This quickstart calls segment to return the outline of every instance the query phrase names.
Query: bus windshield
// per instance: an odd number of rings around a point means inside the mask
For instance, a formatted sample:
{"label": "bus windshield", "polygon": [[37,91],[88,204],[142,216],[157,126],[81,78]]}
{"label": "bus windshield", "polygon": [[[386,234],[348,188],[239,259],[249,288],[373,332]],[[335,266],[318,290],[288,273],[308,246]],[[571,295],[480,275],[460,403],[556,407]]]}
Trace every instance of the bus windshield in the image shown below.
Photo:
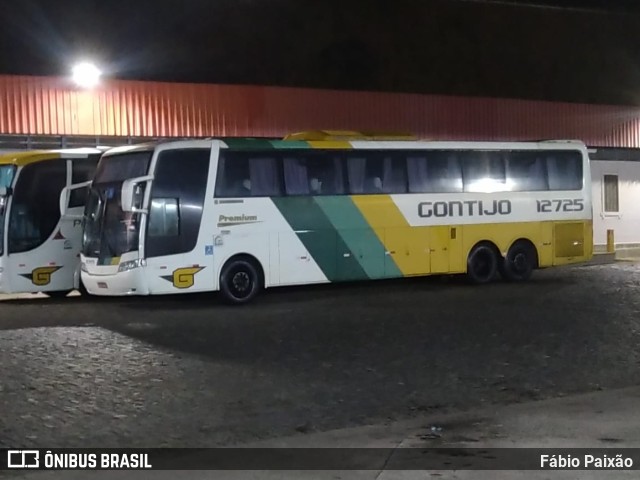
{"label": "bus windshield", "polygon": [[[0,188],[5,188],[7,189],[11,187],[15,173],[15,165],[0,165]],[[3,255],[4,235],[5,213],[7,204],[7,200],[6,196],[0,196],[0,255]]]}
{"label": "bus windshield", "polygon": [[84,222],[84,232],[82,252],[85,256],[107,260],[138,249],[140,214],[123,211],[121,205],[121,192],[122,184],[126,179],[146,175],[148,170],[152,152],[146,151],[104,157],[100,162],[91,188],[85,209]]}
{"label": "bus windshield", "polygon": [[139,220],[139,214],[123,212],[121,208],[121,198],[120,185],[112,184],[108,186],[94,187],[90,191],[85,210],[83,248],[83,254],[88,257],[107,258],[118,257],[125,253],[137,250],[138,246]]}

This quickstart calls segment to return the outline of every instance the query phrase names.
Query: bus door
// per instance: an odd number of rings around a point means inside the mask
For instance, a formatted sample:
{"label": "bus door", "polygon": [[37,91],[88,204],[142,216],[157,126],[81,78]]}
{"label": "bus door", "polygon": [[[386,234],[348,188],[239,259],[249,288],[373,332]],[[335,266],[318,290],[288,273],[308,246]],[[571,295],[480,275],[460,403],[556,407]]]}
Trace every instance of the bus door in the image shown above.
{"label": "bus door", "polygon": [[430,227],[429,232],[429,242],[431,273],[443,273],[464,272],[462,253],[462,227],[457,225],[455,226],[438,226]]}
{"label": "bus door", "polygon": [[385,268],[386,276],[391,278],[398,276],[415,276],[428,274],[430,270],[429,239],[429,227],[420,226],[416,227],[405,226],[407,227],[398,227],[386,228],[384,231],[385,238],[384,242],[386,247],[385,256]]}
{"label": "bus door", "polygon": [[213,271],[213,236],[209,221],[203,223],[203,211],[205,207],[205,198],[210,160],[210,149],[202,148],[176,149],[161,151],[158,156],[150,195],[146,228],[144,232],[147,282],[150,293],[157,294],[212,290],[212,284],[209,272]]}

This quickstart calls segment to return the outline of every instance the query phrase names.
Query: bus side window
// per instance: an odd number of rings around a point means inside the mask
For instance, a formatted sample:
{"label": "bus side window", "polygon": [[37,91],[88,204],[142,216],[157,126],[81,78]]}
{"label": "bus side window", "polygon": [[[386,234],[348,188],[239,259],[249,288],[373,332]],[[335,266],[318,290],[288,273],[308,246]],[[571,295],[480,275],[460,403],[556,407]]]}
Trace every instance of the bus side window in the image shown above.
{"label": "bus side window", "polygon": [[406,193],[408,191],[407,180],[406,162],[403,162],[401,158],[396,154],[390,152],[383,157],[383,166],[382,189],[383,193],[392,194]]}
{"label": "bus side window", "polygon": [[547,177],[546,166],[544,159],[540,153],[533,151],[528,152],[524,151],[518,152],[510,152],[507,159],[507,180],[511,191],[544,191],[549,189]]}
{"label": "bus side window", "polygon": [[505,162],[501,152],[493,151],[475,151],[471,152],[459,152],[462,157],[463,180],[465,192],[492,192],[507,191],[505,167]]}
{"label": "bus side window", "polygon": [[216,184],[216,197],[243,197],[250,196],[249,170],[247,160],[243,158],[238,158],[238,154],[234,152],[221,151],[218,164],[218,168]]}
{"label": "bus side window", "polygon": [[281,196],[281,191],[280,178],[278,170],[278,163],[275,157],[257,154],[249,156],[249,177],[251,193],[252,197]]}
{"label": "bus side window", "polygon": [[378,152],[373,151],[371,152],[363,152],[358,156],[347,156],[347,172],[349,187],[349,193],[355,194],[407,193],[407,186],[405,165],[401,162],[392,157],[393,153],[389,153],[385,155]]}
{"label": "bus side window", "polygon": [[582,157],[580,153],[575,151],[558,151],[550,153],[547,157],[547,165],[550,190],[580,190],[582,187],[582,180],[583,176],[582,167]]}
{"label": "bus side window", "polygon": [[[96,169],[98,159],[96,155],[95,157],[80,160],[75,158],[72,162],[72,184],[77,184],[92,180]],[[70,194],[69,203],[69,208],[82,207],[85,205],[87,196],[89,191],[89,187],[72,190]]]}
{"label": "bus side window", "polygon": [[283,169],[286,195],[336,195],[344,193],[344,181],[341,161],[339,157],[335,157],[333,152],[315,152],[305,151],[294,154],[287,151],[283,158]]}
{"label": "bus side window", "polygon": [[225,152],[220,154],[216,185],[216,197],[252,197],[275,196],[281,195],[280,177],[276,158],[272,154],[257,152]]}
{"label": "bus side window", "polygon": [[306,159],[286,156],[283,159],[283,166],[285,189],[287,195],[308,195],[310,192],[310,182],[308,168]]}
{"label": "bus side window", "polygon": [[430,151],[426,152],[410,152],[406,158],[409,187],[409,192],[414,193],[458,193],[463,191],[462,178],[460,165],[456,152],[448,151]]}

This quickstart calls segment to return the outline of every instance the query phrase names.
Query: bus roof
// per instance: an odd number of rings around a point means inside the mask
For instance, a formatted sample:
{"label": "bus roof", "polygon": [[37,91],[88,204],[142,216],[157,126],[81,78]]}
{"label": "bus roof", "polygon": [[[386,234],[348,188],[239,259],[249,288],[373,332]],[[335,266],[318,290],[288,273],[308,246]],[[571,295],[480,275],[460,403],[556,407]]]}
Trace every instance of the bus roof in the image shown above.
{"label": "bus roof", "polygon": [[[578,140],[542,140],[520,141],[450,141],[402,138],[400,133],[399,136],[392,139],[383,135],[364,137],[359,137],[355,135],[351,139],[349,135],[339,136],[328,135],[323,139],[313,139],[301,140],[295,135],[287,137],[283,140],[277,139],[242,137],[196,138],[190,139],[178,138],[111,148],[106,152],[105,156],[146,151],[153,151],[157,148],[206,148],[217,142],[221,148],[236,150],[276,150],[299,149],[339,149],[343,150],[362,149],[445,149],[449,150],[458,149],[506,150],[513,149],[541,150],[564,149],[571,149],[586,150],[584,143]],[[312,134],[308,138],[315,138]]]}
{"label": "bus roof", "polygon": [[103,153],[104,149],[98,148],[78,148],[75,149],[41,150],[15,152],[0,154],[0,165],[10,165],[23,166],[37,162],[48,161],[63,158],[87,158],[91,155]]}
{"label": "bus roof", "polygon": [[222,148],[242,150],[315,149],[414,149],[482,149],[486,150],[531,149],[549,150],[558,148],[581,149],[585,148],[584,143],[578,140],[536,141],[457,141],[393,139],[383,139],[370,137],[366,139],[356,138],[342,138],[335,137],[325,140],[296,140],[292,139],[278,140],[248,138],[225,138],[219,139]]}

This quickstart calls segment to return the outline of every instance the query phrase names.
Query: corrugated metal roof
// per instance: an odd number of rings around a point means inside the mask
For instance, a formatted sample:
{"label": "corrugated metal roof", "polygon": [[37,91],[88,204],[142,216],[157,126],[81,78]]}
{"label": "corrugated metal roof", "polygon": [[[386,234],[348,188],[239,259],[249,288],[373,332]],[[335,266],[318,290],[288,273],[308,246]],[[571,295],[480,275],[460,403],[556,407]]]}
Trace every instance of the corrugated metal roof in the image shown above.
{"label": "corrugated metal roof", "polygon": [[640,107],[591,105],[519,100],[409,94],[340,91],[274,87],[161,83],[112,80],[89,92],[74,87],[68,79],[49,77],[0,76],[0,134],[121,136],[126,137],[186,137],[231,136],[282,137],[296,131],[311,130],[405,131],[427,139],[503,140],[580,139],[590,146],[640,148]]}

